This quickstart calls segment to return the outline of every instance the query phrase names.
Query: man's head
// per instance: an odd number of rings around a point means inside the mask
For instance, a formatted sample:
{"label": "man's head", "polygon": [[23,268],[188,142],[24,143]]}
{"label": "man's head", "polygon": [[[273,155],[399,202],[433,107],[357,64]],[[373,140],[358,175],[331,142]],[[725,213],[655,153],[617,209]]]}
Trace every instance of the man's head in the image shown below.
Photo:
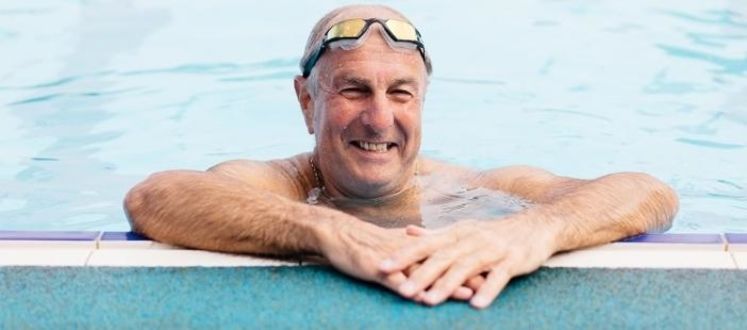
{"label": "man's head", "polygon": [[316,164],[324,174],[325,184],[330,193],[363,198],[378,197],[398,192],[409,183],[413,175],[421,137],[421,114],[430,66],[426,54],[413,43],[414,47],[401,47],[391,39],[381,22],[391,19],[408,22],[402,14],[385,6],[347,6],[335,10],[324,16],[315,26],[308,40],[301,66],[305,67],[308,60],[319,49],[331,27],[346,20],[358,18],[381,20],[369,24],[365,33],[357,40],[345,43],[330,42],[309,73],[309,77],[296,76],[295,87],[309,133],[316,134]]}

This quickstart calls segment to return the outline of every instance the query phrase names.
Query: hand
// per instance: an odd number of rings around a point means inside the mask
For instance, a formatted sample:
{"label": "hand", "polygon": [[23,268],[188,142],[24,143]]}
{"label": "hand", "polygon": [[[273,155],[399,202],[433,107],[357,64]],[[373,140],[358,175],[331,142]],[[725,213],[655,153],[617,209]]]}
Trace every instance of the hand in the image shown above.
{"label": "hand", "polygon": [[[406,234],[405,229],[386,229],[357,220],[343,222],[325,237],[321,243],[321,250],[324,257],[337,269],[357,278],[378,283],[396,292],[403,282],[407,281],[407,275],[418,267],[418,262],[399,270],[385,273],[378,270],[378,265],[387,257],[408,244],[414,243],[415,237]],[[467,300],[472,297],[473,290],[466,287],[458,286],[450,294],[454,299]]]}
{"label": "hand", "polygon": [[[467,281],[452,294],[452,298],[459,300],[468,300],[472,297],[473,293],[478,291],[479,287],[484,283],[485,279],[483,275],[476,275]],[[419,237],[428,234],[430,231],[418,226],[408,226],[406,229],[406,234]],[[415,295],[413,299],[418,302],[423,303],[426,295],[426,291],[420,291]],[[422,264],[417,263],[410,266],[405,273],[406,276],[414,272]],[[469,291],[464,289],[470,289]],[[469,293],[469,295],[465,294]]]}
{"label": "hand", "polygon": [[[512,277],[534,271],[552,255],[552,234],[547,227],[540,227],[537,222],[515,218],[487,222],[483,221],[462,221],[448,227],[427,232],[414,243],[403,247],[380,264],[379,269],[386,274],[398,273],[416,263],[423,264],[408,275],[407,280],[402,282],[397,290],[401,295],[410,298],[420,296],[427,305],[438,305],[460,286],[478,275],[485,274],[484,283],[480,283],[470,302],[473,307],[482,308],[489,306]],[[421,230],[412,226],[405,230],[411,233]]]}

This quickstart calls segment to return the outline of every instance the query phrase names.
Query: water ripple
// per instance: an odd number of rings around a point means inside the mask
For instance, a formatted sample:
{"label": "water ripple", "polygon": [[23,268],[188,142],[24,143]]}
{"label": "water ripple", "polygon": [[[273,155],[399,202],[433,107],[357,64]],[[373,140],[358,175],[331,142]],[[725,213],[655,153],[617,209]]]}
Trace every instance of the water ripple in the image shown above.
{"label": "water ripple", "polygon": [[63,93],[53,93],[55,94],[51,94],[40,96],[38,96],[26,99],[8,104],[10,106],[22,105],[27,104],[42,102],[52,100],[64,95],[66,95]]}
{"label": "water ripple", "polygon": [[14,102],[8,104],[8,106],[14,106],[30,104],[43,102],[55,100],[59,98],[66,97],[92,97],[111,96],[125,94],[134,91],[138,91],[142,89],[138,88],[127,88],[125,89],[121,89],[105,91],[92,91],[76,93],[56,93],[39,96],[36,96],[18,101]]}
{"label": "water ripple", "polygon": [[6,9],[0,10],[0,15],[16,16],[17,15],[35,15],[49,13],[55,10],[52,8],[15,8],[11,9]]}
{"label": "water ripple", "polygon": [[534,112],[545,112],[563,114],[571,115],[580,116],[593,119],[600,120],[607,122],[612,122],[609,118],[599,115],[578,111],[565,109],[551,108],[529,109],[528,107],[527,111]]}
{"label": "water ripple", "polygon": [[657,46],[665,51],[670,55],[676,57],[705,61],[719,66],[723,68],[723,72],[738,75],[743,75],[747,69],[747,56],[740,59],[732,59],[704,52],[697,51],[685,48],[674,46],[657,44]]}
{"label": "water ripple", "polygon": [[455,83],[468,84],[491,85],[503,85],[506,83],[500,80],[478,79],[463,78],[445,77],[435,77],[431,79],[434,80]]}
{"label": "water ripple", "polygon": [[743,16],[736,12],[728,10],[715,10],[707,11],[703,16],[698,16],[678,11],[661,10],[659,11],[670,16],[698,23],[721,25],[722,26],[728,26],[743,29],[747,29],[747,22],[739,19]]}
{"label": "water ripple", "polygon": [[36,161],[59,161],[59,159],[58,158],[46,157],[31,157],[31,160]]}
{"label": "water ripple", "polygon": [[644,87],[643,92],[649,94],[682,94],[696,92],[701,92],[712,91],[714,88],[707,88],[700,84],[687,82],[668,80],[667,75],[668,75],[667,70],[660,70],[651,82]]}
{"label": "water ripple", "polygon": [[683,138],[679,138],[675,141],[679,142],[697,146],[704,147],[720,149],[740,149],[745,147],[745,145],[724,143],[711,141],[696,139]]}
{"label": "water ripple", "polygon": [[284,80],[292,78],[299,73],[295,71],[282,71],[278,72],[259,75],[241,76],[236,77],[222,78],[218,80],[228,82],[236,82],[257,81],[280,80]]}
{"label": "water ripple", "polygon": [[122,72],[119,74],[124,76],[137,75],[165,73],[192,74],[206,74],[210,75],[217,74],[235,73],[244,69],[265,68],[265,69],[284,68],[291,66],[295,68],[300,60],[297,58],[292,58],[288,59],[273,59],[261,62],[245,64],[229,63],[191,63],[167,68],[147,69]]}
{"label": "water ripple", "polygon": [[77,75],[65,77],[50,81],[31,85],[11,86],[0,86],[0,91],[7,90],[29,90],[40,89],[63,86],[74,82],[95,77],[100,77],[110,75],[115,71],[100,71],[95,73]]}
{"label": "water ripple", "polygon": [[743,34],[718,34],[696,33],[687,33],[688,38],[689,38],[696,44],[705,46],[721,48],[725,48],[727,45],[726,43],[720,41],[740,41],[747,40],[747,35]]}

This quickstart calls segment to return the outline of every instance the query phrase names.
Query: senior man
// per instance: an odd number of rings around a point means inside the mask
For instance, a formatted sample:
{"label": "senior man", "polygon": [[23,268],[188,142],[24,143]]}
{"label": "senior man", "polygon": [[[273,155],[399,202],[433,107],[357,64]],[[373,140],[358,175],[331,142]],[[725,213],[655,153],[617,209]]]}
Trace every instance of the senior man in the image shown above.
{"label": "senior man", "polygon": [[[534,271],[556,252],[606,243],[642,232],[669,228],[679,203],[672,189],[649,175],[638,173],[617,173],[590,180],[561,177],[537,168],[518,166],[482,171],[452,165],[418,156],[421,139],[421,117],[431,64],[419,32],[401,13],[384,6],[349,6],[336,9],[322,18],[311,31],[301,63],[302,74],[294,78],[294,86],[308,132],[315,136],[316,146],[312,152],[272,161],[233,160],[221,163],[203,172],[181,170],[156,173],[134,187],[125,198],[125,207],[133,229],[157,240],[198,249],[279,256],[314,255],[325,258],[333,267],[360,279],[377,282],[407,298],[434,306],[450,298],[466,300],[479,309],[488,306],[512,277]],[[439,187],[479,188],[519,197],[529,202],[525,208],[489,221],[466,219],[438,229],[422,228],[426,220],[422,208],[429,196],[456,197],[443,194]],[[425,177],[439,184],[421,184]]]}

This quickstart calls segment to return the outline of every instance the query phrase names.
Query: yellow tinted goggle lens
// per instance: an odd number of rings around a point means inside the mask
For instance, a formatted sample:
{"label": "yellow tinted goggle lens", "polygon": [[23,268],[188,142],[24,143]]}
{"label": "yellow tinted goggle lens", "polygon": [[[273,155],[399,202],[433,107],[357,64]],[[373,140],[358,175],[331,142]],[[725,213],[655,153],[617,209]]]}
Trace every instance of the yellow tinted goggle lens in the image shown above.
{"label": "yellow tinted goggle lens", "polygon": [[354,38],[359,37],[362,31],[366,24],[366,21],[362,19],[353,19],[351,20],[347,20],[334,25],[328,32],[326,36],[327,39],[338,38]]}
{"label": "yellow tinted goggle lens", "polygon": [[398,40],[403,41],[403,40],[410,41],[418,41],[416,29],[412,25],[408,23],[403,21],[393,20],[388,20],[384,23],[388,29]]}
{"label": "yellow tinted goggle lens", "polygon": [[343,39],[359,39],[372,23],[378,23],[382,24],[387,36],[395,42],[393,46],[411,48],[409,44],[414,44],[417,48],[426,64],[429,75],[431,73],[430,62],[425,52],[424,45],[420,39],[418,31],[408,22],[397,20],[383,20],[375,18],[365,19],[356,18],[343,21],[333,25],[326,33],[324,39],[316,50],[312,52],[302,65],[302,73],[304,78],[309,76],[313,68],[330,43]]}

